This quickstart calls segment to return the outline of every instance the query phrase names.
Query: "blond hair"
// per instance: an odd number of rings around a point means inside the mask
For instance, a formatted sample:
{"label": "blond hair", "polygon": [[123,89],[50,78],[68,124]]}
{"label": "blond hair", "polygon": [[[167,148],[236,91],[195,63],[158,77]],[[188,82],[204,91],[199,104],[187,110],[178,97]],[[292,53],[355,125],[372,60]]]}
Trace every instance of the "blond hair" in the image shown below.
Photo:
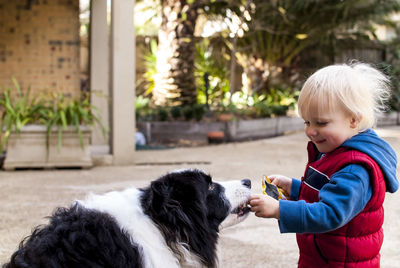
{"label": "blond hair", "polygon": [[359,120],[359,132],[376,125],[376,115],[386,109],[385,102],[390,98],[390,80],[381,72],[369,65],[364,63],[355,63],[353,64],[344,64],[327,66],[317,71],[307,79],[301,90],[298,101],[298,110],[301,117],[309,117],[309,107],[313,104],[317,105],[318,112],[326,111],[327,108],[329,112],[335,112],[336,109],[340,109],[349,115],[354,117]]}

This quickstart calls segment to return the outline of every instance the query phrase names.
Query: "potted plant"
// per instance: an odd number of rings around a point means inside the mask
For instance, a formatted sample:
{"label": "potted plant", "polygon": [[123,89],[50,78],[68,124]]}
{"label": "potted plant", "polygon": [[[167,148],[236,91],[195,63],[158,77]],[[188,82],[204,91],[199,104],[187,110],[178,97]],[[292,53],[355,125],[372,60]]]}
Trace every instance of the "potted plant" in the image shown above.
{"label": "potted plant", "polygon": [[91,105],[88,96],[82,99],[69,98],[60,93],[44,94],[38,97],[30,96],[30,90],[23,94],[16,80],[13,79],[15,90],[7,89],[2,91],[0,102],[1,120],[0,125],[1,135],[0,152],[6,147],[5,159],[2,168],[9,170],[21,167],[92,167],[92,162],[89,149],[90,126],[96,123],[100,124],[105,134],[105,129],[101,124],[99,118],[92,112],[97,109]]}

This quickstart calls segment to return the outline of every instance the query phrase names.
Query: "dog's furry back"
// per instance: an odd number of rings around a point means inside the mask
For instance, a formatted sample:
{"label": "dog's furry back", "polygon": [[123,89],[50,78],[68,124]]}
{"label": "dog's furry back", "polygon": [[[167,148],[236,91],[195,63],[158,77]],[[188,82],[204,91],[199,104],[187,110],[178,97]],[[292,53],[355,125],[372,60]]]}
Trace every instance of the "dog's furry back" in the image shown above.
{"label": "dog's furry back", "polygon": [[[4,265],[3,268],[24,267],[49,267],[56,268],[61,267],[65,268],[92,267],[142,267],[140,253],[137,246],[132,246],[133,241],[129,241],[129,236],[123,233],[113,218],[106,214],[95,211],[91,211],[78,205],[74,205],[69,208],[58,208],[51,218],[50,224],[37,227],[30,236],[20,243],[19,249],[13,254],[9,263]],[[64,254],[69,254],[68,258],[64,258]]]}

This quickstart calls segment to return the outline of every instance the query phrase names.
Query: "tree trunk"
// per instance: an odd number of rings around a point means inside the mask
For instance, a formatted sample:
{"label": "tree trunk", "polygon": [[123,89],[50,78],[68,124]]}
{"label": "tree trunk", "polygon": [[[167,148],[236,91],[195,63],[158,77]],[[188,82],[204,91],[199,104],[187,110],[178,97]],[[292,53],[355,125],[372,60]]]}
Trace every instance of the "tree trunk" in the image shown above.
{"label": "tree trunk", "polygon": [[196,89],[194,73],[195,46],[194,39],[194,31],[196,20],[198,15],[197,10],[194,4],[190,5],[184,0],[162,0],[162,24],[158,33],[159,41],[157,59],[157,74],[155,80],[155,87],[153,91],[154,102],[158,105],[166,105],[170,106],[177,105],[184,105],[196,103]]}

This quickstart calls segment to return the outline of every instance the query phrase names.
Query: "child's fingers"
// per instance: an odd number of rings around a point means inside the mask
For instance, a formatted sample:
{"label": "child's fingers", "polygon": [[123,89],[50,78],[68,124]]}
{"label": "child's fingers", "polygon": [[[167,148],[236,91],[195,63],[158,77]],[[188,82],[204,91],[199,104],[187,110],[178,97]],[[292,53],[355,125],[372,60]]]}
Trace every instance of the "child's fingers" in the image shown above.
{"label": "child's fingers", "polygon": [[254,199],[249,202],[249,203],[251,207],[253,207],[259,205],[260,201],[260,199]]}
{"label": "child's fingers", "polygon": [[250,201],[258,199],[259,199],[264,195],[256,194],[251,194],[249,199]]}
{"label": "child's fingers", "polygon": [[257,194],[254,194],[250,196],[249,200],[249,204],[252,206],[258,204],[261,200],[262,196]]}
{"label": "child's fingers", "polygon": [[279,178],[281,175],[275,174],[270,175],[266,176],[270,179],[272,184],[277,185]]}
{"label": "child's fingers", "polygon": [[261,213],[263,212],[263,208],[262,205],[254,205],[256,206],[251,206],[250,211],[251,209],[251,212],[255,213],[256,217],[257,216]]}
{"label": "child's fingers", "polygon": [[256,213],[260,211],[262,202],[262,198],[261,200],[260,196],[256,195],[252,195],[250,198],[249,205],[250,203],[250,209],[252,212],[256,212]]}
{"label": "child's fingers", "polygon": [[[256,214],[254,215],[258,217],[269,218],[274,217],[278,219],[279,215],[279,202],[273,198],[267,195],[260,195],[254,194],[250,196],[249,202],[250,206],[250,210]],[[278,216],[276,212],[278,210]]]}
{"label": "child's fingers", "polygon": [[290,196],[290,189],[292,182],[291,178],[282,175],[274,174],[267,177],[271,179],[271,184],[273,184],[279,187],[284,191],[284,195],[287,197]]}
{"label": "child's fingers", "polygon": [[259,210],[259,206],[251,206],[250,210],[253,212],[258,212]]}

